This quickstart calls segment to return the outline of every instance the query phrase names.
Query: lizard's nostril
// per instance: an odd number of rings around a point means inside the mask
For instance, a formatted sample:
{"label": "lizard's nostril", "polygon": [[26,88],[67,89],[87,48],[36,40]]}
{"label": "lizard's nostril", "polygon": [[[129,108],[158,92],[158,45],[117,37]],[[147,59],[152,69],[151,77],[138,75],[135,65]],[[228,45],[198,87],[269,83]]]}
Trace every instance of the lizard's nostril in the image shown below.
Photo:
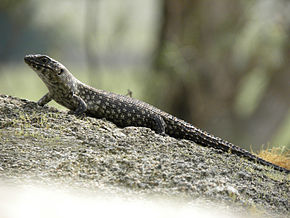
{"label": "lizard's nostril", "polygon": [[31,63],[31,55],[26,55],[24,58],[25,63],[27,63],[27,64]]}

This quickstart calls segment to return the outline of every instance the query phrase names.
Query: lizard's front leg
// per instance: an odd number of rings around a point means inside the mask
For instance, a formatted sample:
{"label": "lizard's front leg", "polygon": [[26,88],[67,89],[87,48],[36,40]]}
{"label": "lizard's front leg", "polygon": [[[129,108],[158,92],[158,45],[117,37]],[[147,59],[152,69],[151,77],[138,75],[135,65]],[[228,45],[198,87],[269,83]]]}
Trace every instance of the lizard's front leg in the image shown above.
{"label": "lizard's front leg", "polygon": [[52,100],[52,98],[50,94],[51,93],[48,93],[44,95],[37,103],[38,105],[43,106]]}
{"label": "lizard's front leg", "polygon": [[76,107],[76,109],[72,112],[78,117],[82,117],[84,116],[86,111],[87,111],[87,105],[84,100],[80,97],[74,94],[73,93],[72,98],[73,103]]}

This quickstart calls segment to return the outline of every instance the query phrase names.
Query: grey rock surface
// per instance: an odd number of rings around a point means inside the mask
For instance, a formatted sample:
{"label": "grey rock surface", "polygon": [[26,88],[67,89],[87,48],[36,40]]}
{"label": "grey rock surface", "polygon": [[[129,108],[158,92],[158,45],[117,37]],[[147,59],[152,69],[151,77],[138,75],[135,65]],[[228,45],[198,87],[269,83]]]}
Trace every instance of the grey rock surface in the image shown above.
{"label": "grey rock surface", "polygon": [[63,111],[47,106],[41,107],[34,102],[0,94],[0,179],[14,183],[33,180],[44,183],[57,182],[94,191],[105,189],[114,192],[128,192],[143,195],[179,196],[189,200],[201,198],[236,206],[239,210],[253,208],[259,208],[265,215],[285,217],[289,216],[289,175],[246,160],[235,155],[200,146],[192,142],[159,135],[147,128],[128,127],[122,129],[107,121],[88,117],[80,119]]}

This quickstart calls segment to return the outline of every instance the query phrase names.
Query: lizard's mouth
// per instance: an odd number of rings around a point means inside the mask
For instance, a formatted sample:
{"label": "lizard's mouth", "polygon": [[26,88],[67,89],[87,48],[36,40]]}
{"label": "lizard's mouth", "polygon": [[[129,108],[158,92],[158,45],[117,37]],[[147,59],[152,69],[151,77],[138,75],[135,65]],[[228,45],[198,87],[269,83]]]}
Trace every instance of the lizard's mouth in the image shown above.
{"label": "lizard's mouth", "polygon": [[29,65],[36,64],[34,59],[32,55],[26,55],[24,58],[25,63],[27,63]]}
{"label": "lizard's mouth", "polygon": [[44,66],[44,65],[37,62],[34,57],[30,55],[26,55],[24,58],[25,63],[29,65],[32,68],[39,71],[43,69],[48,69],[53,70],[48,66]]}

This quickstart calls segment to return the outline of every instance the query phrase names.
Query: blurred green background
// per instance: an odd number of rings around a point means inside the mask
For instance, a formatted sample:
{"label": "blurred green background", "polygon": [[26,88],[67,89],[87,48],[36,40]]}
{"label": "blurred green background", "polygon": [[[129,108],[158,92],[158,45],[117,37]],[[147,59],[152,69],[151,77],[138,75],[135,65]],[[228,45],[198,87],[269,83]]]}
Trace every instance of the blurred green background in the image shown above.
{"label": "blurred green background", "polygon": [[[134,97],[148,102],[213,134],[226,139],[247,149],[251,148],[255,151],[263,146],[279,146],[290,147],[290,0],[221,0],[217,1],[205,0],[186,1],[182,0],[119,0],[52,0],[48,1],[36,0],[0,0],[0,94],[7,94],[36,101],[48,91],[36,74],[23,63],[24,55],[37,53],[46,54],[63,63],[78,79],[97,88],[108,90],[126,95],[130,89]],[[58,107],[55,103],[49,103]]]}

